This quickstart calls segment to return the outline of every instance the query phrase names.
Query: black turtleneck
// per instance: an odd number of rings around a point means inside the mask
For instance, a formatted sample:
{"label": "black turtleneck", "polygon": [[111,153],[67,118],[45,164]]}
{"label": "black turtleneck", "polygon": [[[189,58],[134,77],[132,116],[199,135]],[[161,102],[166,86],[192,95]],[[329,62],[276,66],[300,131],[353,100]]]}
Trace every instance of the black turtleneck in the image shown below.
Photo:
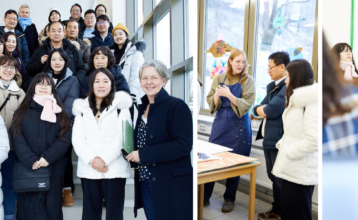
{"label": "black turtleneck", "polygon": [[[114,54],[116,58],[116,64],[120,64],[119,63],[121,59],[124,54],[126,48],[128,44],[129,40],[127,39],[122,47],[122,49],[119,49],[117,44],[115,48]],[[121,66],[123,70],[124,63],[124,61],[121,65]]]}

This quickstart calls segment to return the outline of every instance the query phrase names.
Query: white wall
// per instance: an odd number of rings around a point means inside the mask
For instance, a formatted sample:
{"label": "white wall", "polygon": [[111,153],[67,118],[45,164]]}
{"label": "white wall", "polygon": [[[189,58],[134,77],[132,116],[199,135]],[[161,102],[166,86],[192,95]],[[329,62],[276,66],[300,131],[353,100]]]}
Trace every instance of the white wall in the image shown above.
{"label": "white wall", "polygon": [[23,4],[28,4],[30,7],[30,16],[36,26],[39,33],[43,27],[45,27],[48,22],[48,16],[50,11],[54,8],[56,8],[60,11],[62,20],[67,20],[70,16],[70,9],[73,4],[77,3],[81,5],[82,9],[82,17],[84,16],[84,12],[89,9],[93,8],[98,4],[104,4],[107,9],[107,14],[114,26],[115,25],[120,22],[125,24],[126,11],[125,9],[126,7],[125,0],[0,0],[0,26],[4,26],[3,18],[5,13],[8,9],[15,9],[18,13],[19,6]]}
{"label": "white wall", "polygon": [[[345,42],[350,44],[350,40],[351,8],[351,0],[339,0],[341,1],[333,0],[324,0],[322,6],[323,6],[322,11],[322,17],[323,31],[330,47],[333,47],[336,43]],[[357,30],[358,28],[358,23],[355,24]],[[354,48],[358,47],[357,42]],[[358,16],[358,13],[355,14]],[[358,6],[357,2],[356,5]],[[358,12],[358,10],[355,11]]]}

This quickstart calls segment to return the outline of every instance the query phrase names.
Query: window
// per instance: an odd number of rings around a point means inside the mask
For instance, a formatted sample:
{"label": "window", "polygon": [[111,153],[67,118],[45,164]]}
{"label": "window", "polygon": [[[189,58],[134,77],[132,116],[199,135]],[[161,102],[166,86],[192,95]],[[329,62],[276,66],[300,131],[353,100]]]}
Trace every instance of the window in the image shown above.
{"label": "window", "polygon": [[137,28],[141,26],[143,22],[143,0],[138,0],[137,3]]}
{"label": "window", "polygon": [[155,58],[161,61],[166,65],[168,69],[171,67],[171,62],[170,57],[171,59],[170,39],[170,13],[167,13],[155,26],[155,36],[156,44],[155,42],[156,47],[155,52]]}
{"label": "window", "polygon": [[218,74],[225,73],[227,68],[227,63],[231,48],[236,48],[243,49],[247,55],[248,62],[251,66],[249,73],[255,78],[256,86],[256,99],[253,106],[259,104],[266,95],[266,85],[271,82],[270,76],[267,72],[268,60],[269,55],[278,51],[285,51],[289,53],[291,60],[303,58],[310,62],[314,68],[314,73],[317,66],[317,58],[313,58],[314,51],[317,52],[317,45],[314,45],[315,18],[317,1],[315,0],[306,1],[288,0],[249,0],[245,1],[227,0],[204,0],[204,14],[202,15],[204,34],[201,40],[203,41],[201,73],[203,83],[204,83],[201,107],[206,112],[209,107],[206,101],[206,97],[210,90],[213,78]]}
{"label": "window", "polygon": [[193,21],[197,20],[196,12],[194,11],[196,8],[195,4],[198,2],[190,0],[186,0],[185,3],[185,15],[186,23],[185,21],[186,27],[186,34],[185,32],[186,38],[186,53],[185,59],[189,58],[193,56],[195,50],[194,50],[197,45],[193,43],[195,43],[196,42],[195,33],[197,30],[194,22]]}
{"label": "window", "polygon": [[154,9],[159,3],[163,0],[154,0]]}
{"label": "window", "polygon": [[[204,94],[202,98],[204,109],[210,109],[206,101],[206,96],[210,90],[212,82],[216,75],[226,72],[226,65],[230,52],[225,52],[225,47],[231,47],[243,49],[244,41],[245,8],[245,1],[227,0],[206,0],[206,7],[204,50],[207,51],[203,56],[204,60],[203,70]],[[215,55],[214,54],[208,51],[213,51]],[[218,51],[221,55],[217,55]]]}
{"label": "window", "polygon": [[266,85],[271,82],[271,80],[267,70],[269,54],[279,51],[285,51],[289,53],[291,61],[297,59],[305,59],[312,64],[312,63],[314,28],[315,24],[316,0],[311,1],[299,2],[294,0],[286,1],[287,0],[270,1],[260,0],[256,9],[256,13],[258,17],[255,36],[256,38],[255,45],[256,45],[253,62],[253,71],[256,83],[256,100],[254,105],[259,104],[266,95]]}

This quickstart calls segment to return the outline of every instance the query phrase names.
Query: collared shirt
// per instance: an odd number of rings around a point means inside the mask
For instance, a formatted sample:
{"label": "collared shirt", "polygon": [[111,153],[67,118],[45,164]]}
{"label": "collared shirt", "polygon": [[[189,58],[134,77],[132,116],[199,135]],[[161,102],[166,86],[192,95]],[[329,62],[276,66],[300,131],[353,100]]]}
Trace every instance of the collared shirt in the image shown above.
{"label": "collared shirt", "polygon": [[275,81],[275,84],[276,86],[281,82],[287,78],[285,77],[284,77],[280,79]]}
{"label": "collared shirt", "polygon": [[88,38],[88,39],[93,37],[96,36],[91,33],[93,32],[96,30],[94,28],[92,29],[88,29],[86,28],[83,35],[83,38]]}
{"label": "collared shirt", "polygon": [[10,31],[14,33],[15,33],[15,29],[11,30],[10,30],[5,27],[4,29],[5,33]]}

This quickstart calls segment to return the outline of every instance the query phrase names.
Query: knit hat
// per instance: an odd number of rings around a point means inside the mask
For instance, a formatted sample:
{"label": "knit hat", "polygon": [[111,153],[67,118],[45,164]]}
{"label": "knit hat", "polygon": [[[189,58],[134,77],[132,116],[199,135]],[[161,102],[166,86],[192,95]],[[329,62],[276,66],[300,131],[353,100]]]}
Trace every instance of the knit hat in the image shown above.
{"label": "knit hat", "polygon": [[117,29],[120,29],[126,32],[129,37],[129,32],[126,26],[121,23],[119,23],[113,28],[112,33],[112,37],[114,33]]}

